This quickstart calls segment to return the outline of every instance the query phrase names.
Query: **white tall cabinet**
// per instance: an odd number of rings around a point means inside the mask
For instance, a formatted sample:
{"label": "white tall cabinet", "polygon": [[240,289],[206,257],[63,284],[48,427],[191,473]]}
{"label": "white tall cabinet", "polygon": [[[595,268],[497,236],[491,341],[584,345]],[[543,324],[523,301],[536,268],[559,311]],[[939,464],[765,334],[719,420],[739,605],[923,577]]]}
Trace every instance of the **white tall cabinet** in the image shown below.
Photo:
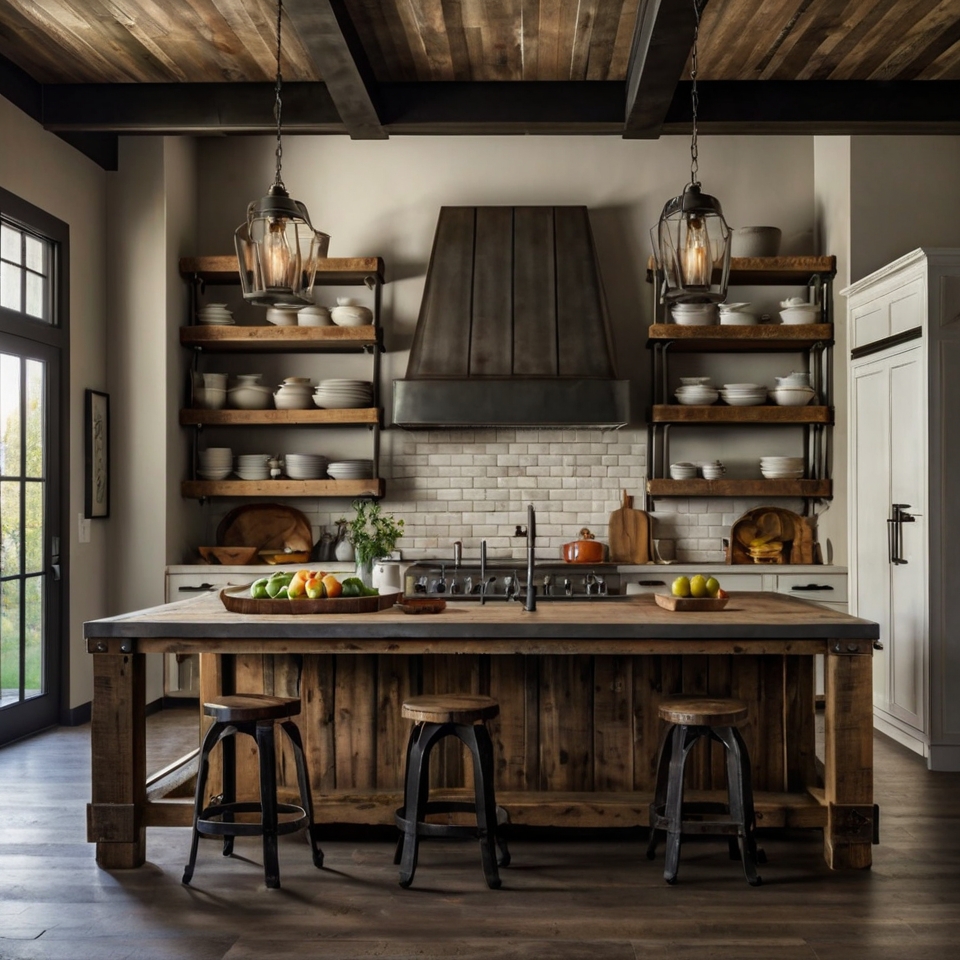
{"label": "white tall cabinet", "polygon": [[960,770],[960,249],[918,249],[846,288],[850,352],[848,373],[849,457],[850,613],[880,622],[882,647],[874,656],[874,707],[876,727],[927,758],[930,769]]}

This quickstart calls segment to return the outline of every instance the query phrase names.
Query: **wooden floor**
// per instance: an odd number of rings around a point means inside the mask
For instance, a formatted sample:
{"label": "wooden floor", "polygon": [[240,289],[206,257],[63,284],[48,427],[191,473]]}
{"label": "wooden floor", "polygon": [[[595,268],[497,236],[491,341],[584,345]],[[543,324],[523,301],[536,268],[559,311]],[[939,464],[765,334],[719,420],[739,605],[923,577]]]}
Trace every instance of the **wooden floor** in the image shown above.
{"label": "wooden floor", "polygon": [[[718,960],[818,958],[822,960],[921,960],[958,957],[960,938],[960,774],[929,774],[919,759],[882,736],[875,738],[882,839],[872,871],[831,875],[823,865],[819,835],[760,835],[769,861],[762,869],[764,886],[750,889],[721,842],[685,844],[677,887],[662,882],[662,863],[644,859],[644,833],[565,840],[527,836],[513,839],[513,866],[503,871],[503,890],[485,888],[475,843],[446,841],[425,844],[413,889],[399,888],[390,839],[328,839],[325,870],[313,869],[306,845],[298,836],[281,840],[282,890],[265,890],[256,840],[239,840],[237,857],[224,860],[214,842],[203,843],[192,887],[179,883],[190,837],[186,829],[148,830],[147,866],[135,871],[107,873],[95,867],[93,847],[85,842],[85,805],[89,792],[89,727],[51,731],[0,750],[0,960],[39,958],[74,960],[271,960],[291,957],[333,960],[429,958],[540,960],[664,958]],[[150,719],[152,766],[178,747],[187,719],[174,710]]]}

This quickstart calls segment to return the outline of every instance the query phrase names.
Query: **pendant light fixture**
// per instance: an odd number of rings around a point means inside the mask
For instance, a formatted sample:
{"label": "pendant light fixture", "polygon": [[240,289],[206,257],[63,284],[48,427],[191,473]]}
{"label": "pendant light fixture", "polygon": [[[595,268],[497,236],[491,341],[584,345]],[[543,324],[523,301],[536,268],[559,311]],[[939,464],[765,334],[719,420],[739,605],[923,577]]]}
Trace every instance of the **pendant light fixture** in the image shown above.
{"label": "pendant light fixture", "polygon": [[701,192],[698,176],[698,147],[697,140],[698,94],[697,88],[700,5],[698,0],[692,0],[695,14],[695,28],[691,64],[692,131],[690,181],[680,195],[669,200],[665,205],[657,225],[651,231],[655,256],[663,278],[662,298],[670,302],[721,302],[726,295],[730,262],[730,230],[723,216],[720,202],[714,197]]}
{"label": "pendant light fixture", "polygon": [[266,196],[249,204],[246,221],[234,233],[244,299],[257,305],[297,307],[312,303],[312,291],[318,259],[327,255],[329,236],[314,229],[305,205],[289,196],[282,179],[282,144],[281,133],[282,107],[281,40],[282,0],[277,1],[277,64],[274,111],[276,122],[276,168],[275,179]]}

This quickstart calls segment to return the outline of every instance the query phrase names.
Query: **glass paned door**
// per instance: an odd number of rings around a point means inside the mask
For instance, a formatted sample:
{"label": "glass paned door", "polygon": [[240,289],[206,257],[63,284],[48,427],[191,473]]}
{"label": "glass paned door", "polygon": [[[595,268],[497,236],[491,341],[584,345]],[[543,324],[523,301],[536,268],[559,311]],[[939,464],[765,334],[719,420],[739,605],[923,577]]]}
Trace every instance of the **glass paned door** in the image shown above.
{"label": "glass paned door", "polygon": [[0,744],[57,721],[59,707],[59,544],[56,532],[59,528],[58,409],[58,352],[51,347],[0,333]]}

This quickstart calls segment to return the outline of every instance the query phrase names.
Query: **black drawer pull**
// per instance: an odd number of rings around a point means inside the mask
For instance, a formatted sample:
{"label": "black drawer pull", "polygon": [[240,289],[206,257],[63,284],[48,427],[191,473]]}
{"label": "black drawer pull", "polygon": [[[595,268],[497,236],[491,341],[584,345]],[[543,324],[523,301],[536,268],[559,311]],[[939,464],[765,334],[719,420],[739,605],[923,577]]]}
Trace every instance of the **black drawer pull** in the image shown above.
{"label": "black drawer pull", "polygon": [[180,586],[178,589],[179,592],[194,592],[209,591],[215,589],[213,585],[208,583],[204,583],[197,586]]}
{"label": "black drawer pull", "polygon": [[637,581],[637,585],[642,586],[666,586],[665,581],[661,580],[641,580]]}
{"label": "black drawer pull", "polygon": [[790,589],[793,591],[830,591],[834,590],[834,587],[830,585],[810,583],[812,584],[800,585],[795,585]]}

